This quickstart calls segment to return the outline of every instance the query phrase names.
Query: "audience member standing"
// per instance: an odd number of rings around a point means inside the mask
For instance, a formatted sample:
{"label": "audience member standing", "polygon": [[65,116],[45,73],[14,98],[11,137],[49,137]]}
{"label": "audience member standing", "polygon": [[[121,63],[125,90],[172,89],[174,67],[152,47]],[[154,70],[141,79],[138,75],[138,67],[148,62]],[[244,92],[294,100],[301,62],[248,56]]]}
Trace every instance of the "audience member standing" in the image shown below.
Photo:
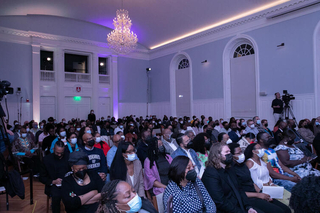
{"label": "audience member standing", "polygon": [[94,110],[92,110],[91,110],[89,115],[88,113],[88,119],[93,125],[96,121],[96,115],[94,114]]}

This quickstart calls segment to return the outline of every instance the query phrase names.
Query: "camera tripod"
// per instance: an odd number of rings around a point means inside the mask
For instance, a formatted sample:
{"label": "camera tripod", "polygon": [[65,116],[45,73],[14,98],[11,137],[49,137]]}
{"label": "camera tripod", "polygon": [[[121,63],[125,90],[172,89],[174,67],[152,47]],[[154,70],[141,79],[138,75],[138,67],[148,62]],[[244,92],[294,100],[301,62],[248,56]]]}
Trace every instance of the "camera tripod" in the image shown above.
{"label": "camera tripod", "polygon": [[281,114],[281,118],[287,120],[288,120],[290,115],[291,115],[292,118],[297,126],[298,126],[298,124],[295,117],[293,112],[289,104],[290,103],[285,103],[284,109],[283,110]]}

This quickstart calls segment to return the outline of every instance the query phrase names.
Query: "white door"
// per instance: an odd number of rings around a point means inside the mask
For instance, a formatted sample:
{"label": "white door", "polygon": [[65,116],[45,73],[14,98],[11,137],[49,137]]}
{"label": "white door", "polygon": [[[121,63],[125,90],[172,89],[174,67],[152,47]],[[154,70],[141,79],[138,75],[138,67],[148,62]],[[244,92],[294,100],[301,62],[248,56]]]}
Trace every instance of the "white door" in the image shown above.
{"label": "white door", "polygon": [[230,81],[231,85],[231,116],[238,118],[245,117],[252,117],[256,116],[256,88],[255,65],[255,58],[254,54],[246,56],[231,59]]}
{"label": "white door", "polygon": [[103,117],[106,119],[108,115],[113,116],[111,115],[111,111],[110,98],[108,97],[100,97],[99,100],[98,114],[96,115],[98,116],[97,119]]}
{"label": "white door", "polygon": [[191,116],[191,98],[190,83],[190,79],[189,68],[184,68],[186,69],[180,69],[176,70],[175,75],[176,95],[176,109],[177,115],[178,117],[183,116]]}
{"label": "white door", "polygon": [[40,99],[40,120],[46,120],[50,117],[56,117],[56,112],[55,97],[51,96],[41,96]]}
{"label": "white door", "polygon": [[65,97],[65,118],[68,120],[75,118],[85,119],[86,121],[88,114],[90,113],[91,107],[90,109],[91,98],[89,97],[81,97],[81,99],[74,99],[74,97]]}

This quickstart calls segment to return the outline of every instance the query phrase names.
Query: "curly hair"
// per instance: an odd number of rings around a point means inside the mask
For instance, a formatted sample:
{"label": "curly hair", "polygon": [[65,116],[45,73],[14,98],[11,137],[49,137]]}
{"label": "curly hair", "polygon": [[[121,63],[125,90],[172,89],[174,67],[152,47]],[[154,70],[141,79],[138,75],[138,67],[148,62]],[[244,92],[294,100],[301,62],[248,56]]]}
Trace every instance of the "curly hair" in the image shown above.
{"label": "curly hair", "polygon": [[290,200],[289,205],[294,211],[296,213],[305,213],[303,212],[314,213],[319,212],[320,206],[320,177],[312,175],[304,177],[299,183],[298,183],[294,186],[291,192],[291,196]]}
{"label": "curly hair", "polygon": [[224,143],[214,143],[211,147],[209,152],[208,161],[206,163],[206,167],[207,167],[211,166],[217,168],[215,169],[220,169],[221,167],[220,163],[221,161],[221,155],[222,149],[225,145],[226,146],[228,145]]}
{"label": "curly hair", "polygon": [[98,208],[97,207],[96,213],[118,213],[119,211],[116,207],[116,203],[117,203],[116,199],[115,199],[117,195],[117,186],[120,182],[124,182],[122,180],[118,180],[118,179],[110,182],[103,187],[101,193],[101,197]]}

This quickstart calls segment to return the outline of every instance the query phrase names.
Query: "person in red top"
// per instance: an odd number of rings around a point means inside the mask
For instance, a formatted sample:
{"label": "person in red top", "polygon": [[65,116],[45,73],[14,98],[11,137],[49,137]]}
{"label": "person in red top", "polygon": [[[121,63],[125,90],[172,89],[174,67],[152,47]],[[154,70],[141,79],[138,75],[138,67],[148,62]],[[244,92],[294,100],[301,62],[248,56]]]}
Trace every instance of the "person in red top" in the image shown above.
{"label": "person in red top", "polygon": [[110,149],[109,145],[104,141],[101,140],[101,137],[99,133],[97,132],[93,134],[93,135],[95,139],[95,143],[94,147],[98,148],[103,150],[105,157]]}
{"label": "person in red top", "polygon": [[135,131],[135,127],[133,123],[131,123],[129,124],[128,133],[126,133],[125,137],[125,141],[127,141],[135,144],[136,145],[138,138],[138,137]]}

